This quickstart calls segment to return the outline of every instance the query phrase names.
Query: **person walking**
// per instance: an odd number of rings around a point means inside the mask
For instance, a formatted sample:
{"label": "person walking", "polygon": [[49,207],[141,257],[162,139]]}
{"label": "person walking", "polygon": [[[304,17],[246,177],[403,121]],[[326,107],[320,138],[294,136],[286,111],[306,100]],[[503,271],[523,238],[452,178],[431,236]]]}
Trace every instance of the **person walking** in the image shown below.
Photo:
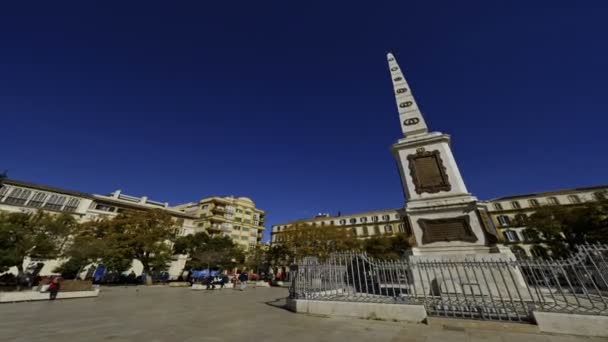
{"label": "person walking", "polygon": [[243,291],[247,287],[248,275],[246,272],[243,272],[239,275],[238,279],[240,283],[240,290]]}
{"label": "person walking", "polygon": [[53,277],[49,285],[48,289],[50,297],[49,299],[51,300],[55,300],[59,291],[60,287],[60,281],[59,277]]}
{"label": "person walking", "polygon": [[220,290],[223,289],[226,283],[230,281],[229,280],[228,276],[224,274],[225,275],[220,275]]}

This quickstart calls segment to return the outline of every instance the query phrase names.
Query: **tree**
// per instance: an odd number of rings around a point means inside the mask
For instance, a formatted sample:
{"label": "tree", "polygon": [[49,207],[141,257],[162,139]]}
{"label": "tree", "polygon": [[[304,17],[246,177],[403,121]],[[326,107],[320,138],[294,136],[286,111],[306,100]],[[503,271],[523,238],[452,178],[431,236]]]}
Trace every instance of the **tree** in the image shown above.
{"label": "tree", "polygon": [[359,242],[351,230],[332,225],[326,226],[314,226],[305,224],[296,225],[284,231],[281,235],[280,243],[289,251],[289,255],[296,259],[300,259],[309,256],[313,256],[322,259],[326,259],[331,253],[343,251],[359,250],[361,246]]}
{"label": "tree", "polygon": [[525,230],[530,234],[529,229],[537,231],[543,238],[543,242],[548,245],[554,256],[563,256],[568,254],[568,249],[573,250],[578,244],[599,242],[604,243],[608,242],[608,201],[600,201],[598,202],[586,202],[580,205],[572,207],[560,206],[545,206],[538,208],[536,212],[529,217],[527,224],[529,228]]}
{"label": "tree", "polygon": [[72,232],[79,226],[72,216],[65,214],[55,215],[40,211],[36,213],[0,213],[0,269],[5,270],[9,267],[16,266],[18,273],[17,278],[19,287],[24,279],[23,263],[26,257],[45,258],[56,258],[60,256],[66,245]]}
{"label": "tree", "polygon": [[262,245],[257,245],[250,249],[245,255],[245,267],[250,270],[252,270],[256,273],[259,274],[263,272],[267,272],[269,264],[268,255],[268,250]]}
{"label": "tree", "polygon": [[120,273],[126,271],[132,264],[132,257],[127,251],[129,247],[126,240],[122,240],[116,233],[118,229],[112,219],[105,218],[100,220],[92,221],[81,224],[80,228],[73,235],[72,240],[64,254],[69,259],[54,271],[64,273],[74,273],[77,275],[85,266],[98,263],[103,264],[107,272],[114,273]]}
{"label": "tree", "polygon": [[210,236],[205,232],[200,232],[193,235],[179,237],[175,242],[173,249],[175,254],[187,254],[189,258],[186,265],[187,269],[208,269],[212,268],[223,269],[231,269],[243,263],[244,259],[243,251],[229,237],[223,236]]}
{"label": "tree", "polygon": [[110,246],[117,249],[119,255],[124,253],[124,259],[137,259],[142,263],[143,271],[147,276],[146,281],[151,284],[151,274],[166,270],[169,262],[172,256],[172,251],[171,244],[177,236],[180,224],[177,220],[174,220],[170,214],[165,211],[158,209],[143,211],[125,211],[110,221],[110,225],[111,233],[108,237]]}
{"label": "tree", "polygon": [[400,233],[393,236],[384,235],[371,237],[363,242],[363,250],[370,256],[381,259],[399,259],[403,257],[407,249],[411,248],[411,241],[409,236],[404,233]]}

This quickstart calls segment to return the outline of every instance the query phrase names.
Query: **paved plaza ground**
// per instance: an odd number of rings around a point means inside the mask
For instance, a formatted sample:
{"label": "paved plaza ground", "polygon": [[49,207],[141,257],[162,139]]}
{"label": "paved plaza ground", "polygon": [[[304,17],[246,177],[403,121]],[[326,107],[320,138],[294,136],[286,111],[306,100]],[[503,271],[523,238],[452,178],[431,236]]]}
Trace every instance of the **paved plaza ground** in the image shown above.
{"label": "paved plaza ground", "polygon": [[103,287],[99,298],[64,300],[53,302],[37,302],[0,304],[0,341],[7,341],[158,341],[309,341],[370,341],[374,342],[389,341],[503,341],[531,342],[540,341],[606,341],[606,339],[540,334],[533,325],[511,323],[507,324],[441,319],[431,319],[429,325],[366,320],[319,317],[297,314],[282,309],[287,290],[279,288],[250,288],[243,292],[231,290],[193,291],[187,288],[171,288],[164,286],[141,287]]}

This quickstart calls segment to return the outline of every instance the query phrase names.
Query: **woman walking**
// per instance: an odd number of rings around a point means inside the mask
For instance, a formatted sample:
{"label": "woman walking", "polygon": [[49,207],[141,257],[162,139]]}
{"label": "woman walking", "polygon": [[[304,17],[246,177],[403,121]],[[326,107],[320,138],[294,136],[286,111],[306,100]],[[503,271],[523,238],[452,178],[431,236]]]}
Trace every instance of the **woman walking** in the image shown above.
{"label": "woman walking", "polygon": [[50,296],[50,300],[55,300],[59,291],[60,287],[60,281],[59,277],[53,277],[49,285],[48,289]]}

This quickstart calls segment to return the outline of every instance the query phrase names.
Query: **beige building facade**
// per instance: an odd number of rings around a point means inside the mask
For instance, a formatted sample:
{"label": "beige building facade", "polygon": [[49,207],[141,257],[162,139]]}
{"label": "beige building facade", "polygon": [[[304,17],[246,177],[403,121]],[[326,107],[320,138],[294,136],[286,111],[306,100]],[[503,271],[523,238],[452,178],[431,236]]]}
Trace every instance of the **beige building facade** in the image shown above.
{"label": "beige building facade", "polygon": [[544,206],[556,205],[565,206],[576,206],[586,202],[590,202],[608,199],[608,185],[599,185],[601,186],[584,187],[517,195],[502,197],[486,201],[487,210],[494,224],[499,230],[502,240],[507,243],[522,248],[527,255],[536,255],[533,242],[533,238],[526,236],[525,231],[527,218],[535,212],[539,207]]}
{"label": "beige building facade", "polygon": [[[0,189],[0,211],[9,212],[34,213],[40,210],[51,213],[66,213],[71,215],[79,222],[84,222],[113,217],[125,210],[143,210],[160,209],[165,211],[181,223],[179,235],[188,235],[203,230],[194,223],[196,217],[172,208],[166,203],[150,200],[146,196],[138,197],[127,195],[118,190],[108,195],[89,194],[60,188],[12,179],[6,179]],[[66,260],[55,259],[51,260],[45,259],[27,259],[22,266],[26,269],[38,263],[45,264],[40,271],[40,275],[47,275],[54,274],[53,270]],[[171,277],[178,277],[186,263],[186,255],[176,255],[172,261],[168,271]],[[141,274],[143,267],[139,261],[133,260],[132,270],[137,274]],[[17,268],[8,271],[15,273]]]}
{"label": "beige building facade", "polygon": [[328,214],[320,214],[312,218],[298,220],[272,225],[271,238],[271,244],[275,244],[280,243],[282,239],[281,234],[291,228],[301,225],[306,225],[322,227],[327,226],[335,226],[350,229],[357,238],[364,239],[376,236],[389,236],[398,233],[409,233],[410,231],[403,209],[386,209],[342,215],[342,214],[333,216]]}
{"label": "beige building facade", "polygon": [[256,207],[255,203],[249,197],[237,197],[231,196],[223,197],[216,196],[204,198],[197,202],[192,202],[174,206],[171,208],[195,217],[195,224],[198,228],[208,232],[211,235],[220,235],[230,237],[233,241],[246,250],[254,247],[261,242],[264,229],[265,215],[265,211]]}

